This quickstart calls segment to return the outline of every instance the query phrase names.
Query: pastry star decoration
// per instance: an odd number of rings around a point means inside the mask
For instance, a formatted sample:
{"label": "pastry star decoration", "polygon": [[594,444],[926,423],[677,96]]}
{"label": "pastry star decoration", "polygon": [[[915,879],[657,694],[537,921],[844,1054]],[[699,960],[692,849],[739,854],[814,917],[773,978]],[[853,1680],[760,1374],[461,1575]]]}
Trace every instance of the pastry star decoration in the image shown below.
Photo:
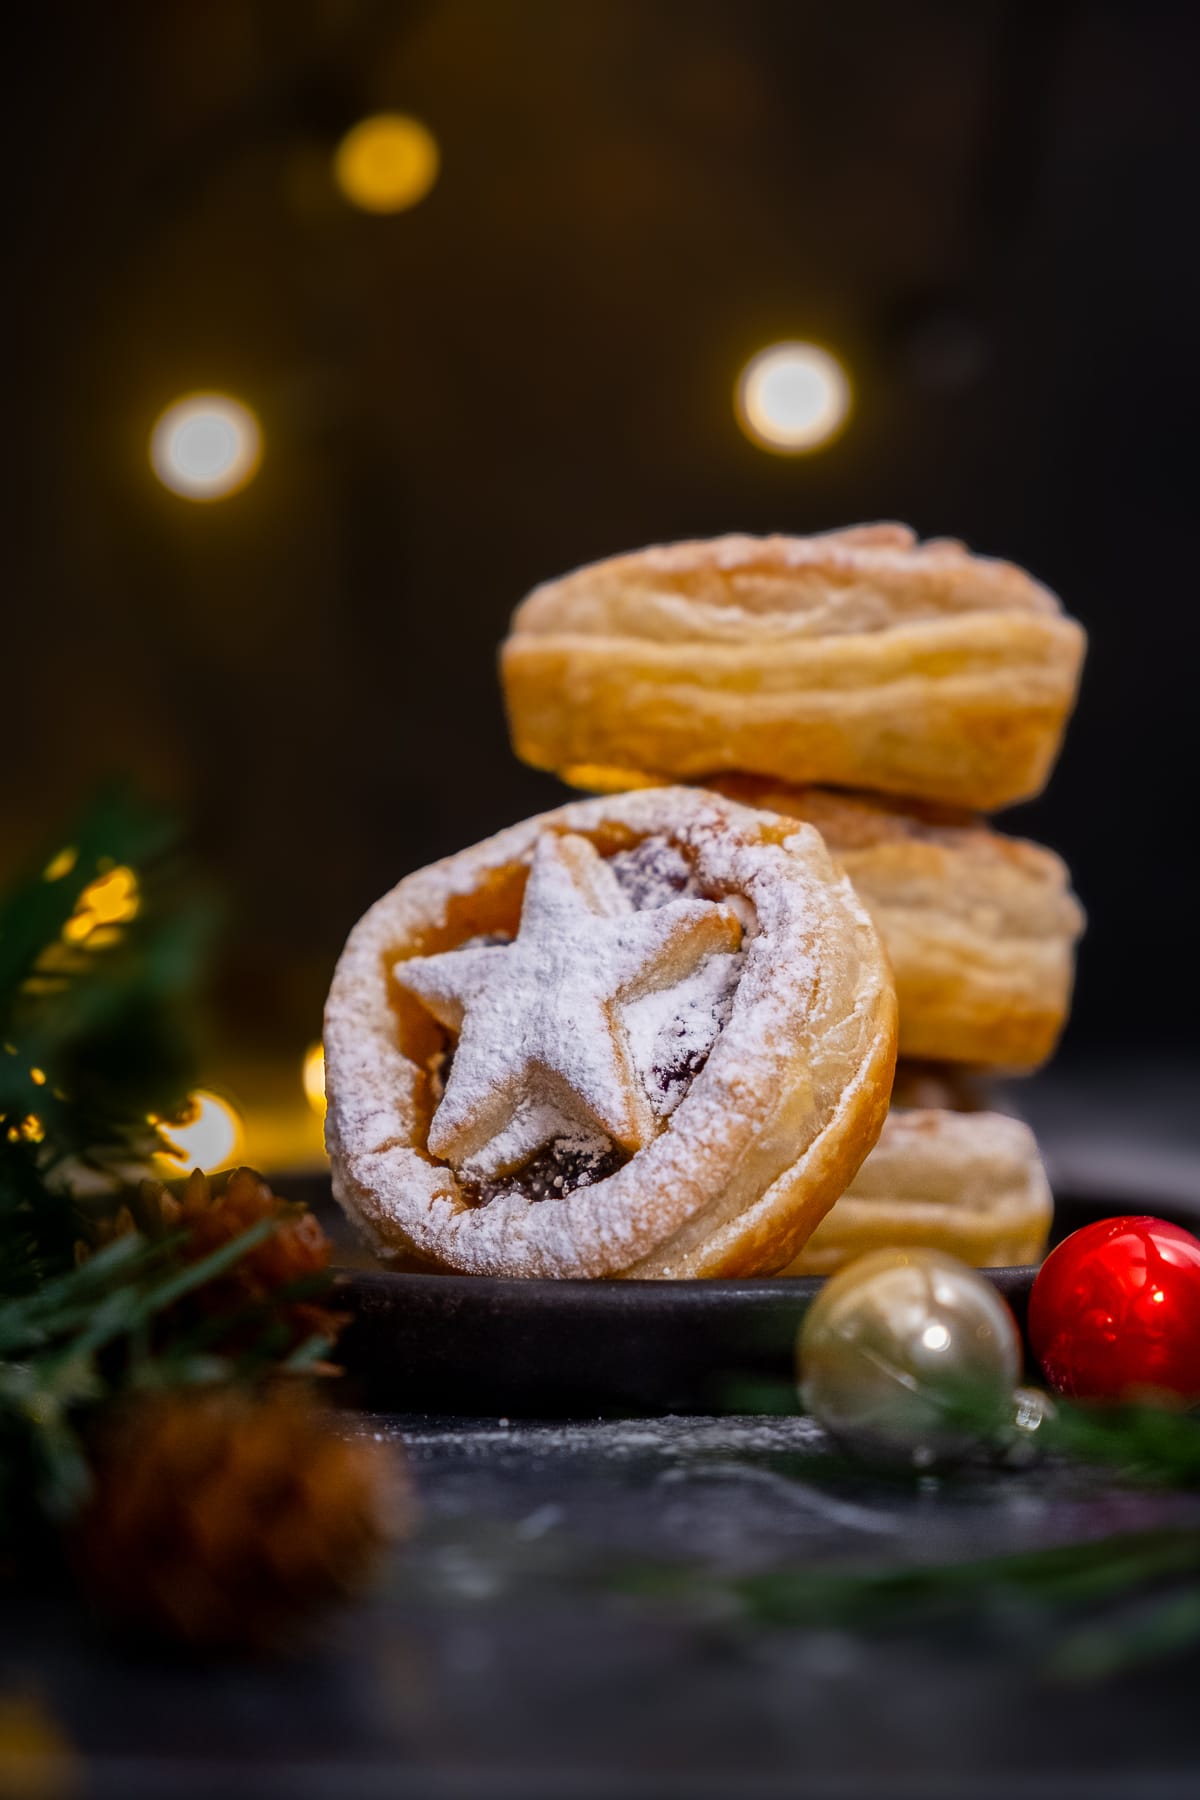
{"label": "pastry star decoration", "polygon": [[742,933],[733,909],[704,899],[683,899],[635,912],[610,869],[586,838],[547,833],[538,841],[526,886],[517,937],[509,945],[472,947],[402,961],[394,970],[396,981],[417,997],[442,1025],[460,1034],[447,1085],[428,1132],[428,1149],[458,1168],[485,1175],[505,1173],[570,1126],[598,1128],[631,1153],[650,1140],[657,1126],[616,1011],[622,1003],[680,982],[710,953],[736,951]]}

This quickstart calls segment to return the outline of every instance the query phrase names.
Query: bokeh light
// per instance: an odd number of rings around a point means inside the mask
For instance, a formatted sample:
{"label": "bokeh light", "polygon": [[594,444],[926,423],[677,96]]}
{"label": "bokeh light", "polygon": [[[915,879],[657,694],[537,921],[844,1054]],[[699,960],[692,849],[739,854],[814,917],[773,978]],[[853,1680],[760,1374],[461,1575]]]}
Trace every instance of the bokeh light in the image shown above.
{"label": "bokeh light", "polygon": [[162,1162],[174,1173],[190,1173],[196,1166],[208,1172],[227,1166],[233,1161],[241,1143],[242,1127],[239,1113],[228,1100],[211,1091],[198,1090],[190,1096],[189,1111],[181,1121],[156,1121],[163,1137]]}
{"label": "bokeh light", "polygon": [[410,209],[428,194],[437,180],[441,158],[436,140],[425,125],[413,117],[398,113],[383,113],[363,119],[346,134],[335,151],[334,176],[345,199],[361,210],[382,215]]}
{"label": "bokeh light", "polygon": [[150,442],[150,460],[155,473],[166,488],[187,499],[203,502],[225,498],[245,487],[255,476],[262,458],[262,434],[257,418],[247,406],[231,396],[213,392],[188,395],[170,404],[154,424]]}
{"label": "bokeh light", "polygon": [[19,1124],[11,1125],[7,1128],[7,1142],[15,1144],[22,1140],[38,1144],[45,1140],[45,1128],[43,1122],[36,1114],[30,1112]]}
{"label": "bokeh light", "polygon": [[326,1106],[324,1056],[322,1043],[316,1041],[305,1053],[302,1068],[302,1079],[304,1091],[309,1105],[318,1116],[324,1118]]}
{"label": "bokeh light", "polygon": [[117,866],[102,874],[85,887],[78,900],[73,914],[63,927],[62,936],[69,943],[79,944],[95,940],[106,943],[113,940],[105,934],[107,929],[128,923],[137,915],[140,904],[138,884],[134,870],[124,866]]}
{"label": "bokeh light", "polygon": [[51,883],[62,879],[74,869],[78,856],[78,852],[75,846],[66,846],[53,857],[43,872],[43,878]]}
{"label": "bokeh light", "polygon": [[851,388],[845,369],[831,353],[814,344],[796,341],[773,344],[755,355],[743,369],[737,383],[735,401],[738,420],[747,436],[760,446],[779,454],[793,454],[814,450],[830,442],[844,426],[851,408]]}

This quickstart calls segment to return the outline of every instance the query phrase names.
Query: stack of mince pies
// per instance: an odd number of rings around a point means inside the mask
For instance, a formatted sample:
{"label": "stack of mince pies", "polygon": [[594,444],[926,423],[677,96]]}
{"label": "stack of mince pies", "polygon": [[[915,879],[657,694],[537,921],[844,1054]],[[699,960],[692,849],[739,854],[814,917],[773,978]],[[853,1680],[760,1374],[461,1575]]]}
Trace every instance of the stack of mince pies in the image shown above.
{"label": "stack of mince pies", "polygon": [[518,608],[501,662],[515,746],[524,759],[594,791],[403,878],[356,925],[337,964],[325,1015],[327,1134],[335,1195],[380,1257],[398,1268],[509,1278],[688,1278],[826,1272],[862,1250],[885,1244],[937,1244],[981,1265],[1034,1260],[1045,1242],[1051,1199],[1033,1138],[1022,1122],[989,1108],[988,1072],[1030,1070],[1050,1055],[1066,1015],[1082,915],[1057,856],[992,831],[980,814],[1036,793],[1048,775],[1073,701],[1085,640],[1051,593],[1018,569],[886,524],[805,539],[733,537],[621,555],[540,587]]}
{"label": "stack of mince pies", "polygon": [[878,1139],[860,1136],[861,1159],[830,1201],[827,1180],[795,1231],[778,1236],[766,1257],[685,1268],[667,1252],[638,1273],[827,1273],[860,1252],[886,1244],[936,1245],[980,1266],[1037,1261],[1045,1246],[1052,1200],[1033,1135],[1021,1121],[989,1106],[988,1077],[1033,1071],[1052,1054],[1067,1015],[1083,914],[1062,861],[1050,850],[993,830],[985,814],[1037,795],[1050,775],[1075,698],[1086,636],[1049,590],[1019,568],[892,523],[806,537],[728,537],[651,548],[601,561],[538,587],[517,609],[500,661],[514,748],[525,761],[602,795],[658,800],[660,816],[678,808],[684,785],[778,823],[812,826],[873,923],[894,976],[900,1061]]}

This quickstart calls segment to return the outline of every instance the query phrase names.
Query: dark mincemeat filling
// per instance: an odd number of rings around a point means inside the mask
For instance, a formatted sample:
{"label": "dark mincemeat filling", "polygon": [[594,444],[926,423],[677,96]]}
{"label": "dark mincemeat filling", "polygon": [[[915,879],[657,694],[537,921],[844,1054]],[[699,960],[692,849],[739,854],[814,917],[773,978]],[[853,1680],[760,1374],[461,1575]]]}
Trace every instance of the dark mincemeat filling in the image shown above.
{"label": "dark mincemeat filling", "polygon": [[663,1095],[670,1095],[673,1090],[690,1084],[705,1066],[711,1050],[694,1051],[682,1053],[680,1060],[672,1060],[666,1063],[655,1062],[650,1072]]}
{"label": "dark mincemeat filling", "polygon": [[[529,1161],[507,1174],[481,1183],[459,1177],[461,1192],[470,1205],[482,1206],[504,1193],[516,1191],[535,1201],[566,1197],[580,1187],[591,1186],[610,1177],[629,1161],[631,1155],[606,1139],[581,1149],[574,1140],[554,1140]],[[699,1056],[693,1052],[668,1065],[655,1064],[651,1073],[663,1094],[694,1079],[707,1061],[707,1053]],[[429,1066],[435,1100],[441,1098],[454,1059],[453,1045],[433,1057]]]}
{"label": "dark mincemeat filling", "polygon": [[559,1140],[547,1146],[528,1162],[508,1175],[481,1182],[460,1181],[463,1194],[472,1205],[484,1206],[500,1195],[516,1191],[532,1201],[562,1199],[577,1189],[592,1186],[614,1174],[630,1159],[629,1154],[611,1143],[590,1145],[583,1149],[574,1148],[569,1141]]}

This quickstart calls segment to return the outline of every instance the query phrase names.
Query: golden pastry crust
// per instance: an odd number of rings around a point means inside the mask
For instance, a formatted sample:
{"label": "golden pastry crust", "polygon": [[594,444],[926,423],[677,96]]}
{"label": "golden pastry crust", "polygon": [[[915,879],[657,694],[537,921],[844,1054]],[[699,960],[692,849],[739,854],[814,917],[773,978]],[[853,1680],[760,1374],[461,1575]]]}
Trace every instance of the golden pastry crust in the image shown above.
{"label": "golden pastry crust", "polygon": [[891,1099],[892,1110],[943,1110],[964,1113],[1004,1110],[997,1102],[995,1072],[960,1063],[928,1061],[900,1058],[897,1062]]}
{"label": "golden pastry crust", "polygon": [[[336,1196],[385,1258],[420,1257],[426,1266],[504,1277],[716,1276],[771,1272],[789,1262],[876,1140],[887,1108],[895,1055],[895,997],[885,954],[864,907],[811,828],[695,790],[663,789],[558,808],[405,879],[357,924],[337,965],[326,1012],[327,1133]],[[561,1197],[534,1199],[516,1187],[473,1205],[470,1184],[427,1148],[438,1099],[435,1071],[447,1041],[444,1027],[404,984],[404,962],[413,958],[416,984],[438,980],[444,1018],[446,951],[525,929],[530,866],[541,867],[553,837],[571,843],[575,862],[661,841],[685,862],[693,892],[743,920],[740,973],[722,1030],[659,1132],[613,1173]],[[467,992],[477,966],[471,963],[456,991]]]}
{"label": "golden pastry crust", "polygon": [[1023,1122],[1004,1114],[922,1110],[890,1112],[878,1143],[847,1190],[784,1273],[790,1275],[829,1274],[856,1256],[885,1246],[932,1247],[948,1252],[979,1268],[1037,1263],[1044,1253],[1053,1210],[1052,1196],[1033,1134]]}
{"label": "golden pastry crust", "polygon": [[1062,860],[1051,851],[940,810],[817,789],[793,789],[733,776],[714,784],[730,797],[815,824],[871,912],[893,963],[899,1008],[901,1056],[1019,1070],[1035,1068],[1051,1056],[1067,1016],[1074,978],[1074,948],[1086,923]]}
{"label": "golden pastry crust", "polygon": [[694,781],[737,770],[792,783],[866,788],[980,809],[998,808],[1041,791],[1074,701],[1085,639],[1051,592],[1011,564],[975,556],[947,539],[921,543],[901,525],[876,525],[805,538],[735,536],[645,549],[588,566],[537,588],[517,609],[500,660],[516,754],[582,785],[628,786],[627,772]]}

